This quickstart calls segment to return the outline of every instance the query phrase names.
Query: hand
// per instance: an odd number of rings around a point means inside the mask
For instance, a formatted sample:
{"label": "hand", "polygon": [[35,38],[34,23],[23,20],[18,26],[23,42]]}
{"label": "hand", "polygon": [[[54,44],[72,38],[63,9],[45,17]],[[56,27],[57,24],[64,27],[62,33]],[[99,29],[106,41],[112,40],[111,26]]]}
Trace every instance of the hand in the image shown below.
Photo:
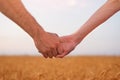
{"label": "hand", "polygon": [[[78,43],[75,42],[73,39],[72,36],[65,36],[60,38],[61,39],[61,43],[60,46],[58,48],[59,55],[56,56],[57,58],[62,58],[71,52],[71,51],[74,50]],[[61,51],[63,51],[61,52]],[[62,50],[63,49],[63,50]]]}
{"label": "hand", "polygon": [[47,32],[41,35],[39,33],[34,39],[35,44],[37,48],[39,51],[40,52],[41,52],[44,57],[46,58],[50,57],[48,58],[56,57],[58,53],[57,48],[60,43],[60,39],[59,38],[56,34],[51,33],[47,33]]}

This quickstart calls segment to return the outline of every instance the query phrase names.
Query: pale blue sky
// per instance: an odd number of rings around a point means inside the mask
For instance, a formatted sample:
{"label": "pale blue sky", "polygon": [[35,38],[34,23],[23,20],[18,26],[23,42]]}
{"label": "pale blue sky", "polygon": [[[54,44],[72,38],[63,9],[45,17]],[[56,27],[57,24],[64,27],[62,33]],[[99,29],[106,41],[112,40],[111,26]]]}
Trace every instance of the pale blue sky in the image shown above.
{"label": "pale blue sky", "polygon": [[[67,35],[72,33],[79,29],[82,24],[101,6],[107,1],[105,0],[61,0],[34,0],[36,1],[30,0],[22,0],[24,4],[27,9],[35,18],[38,22],[38,23],[42,25],[45,30],[59,34],[59,36]],[[72,55],[76,54],[79,55],[89,54],[102,55],[120,55],[120,12],[118,12],[112,17],[104,23],[101,25],[86,37],[76,48],[71,54]],[[20,54],[19,55],[25,54],[23,55],[39,55],[31,38],[28,34],[27,34],[18,26],[17,25],[2,14],[0,12],[0,55],[12,55],[12,54],[16,55]]]}

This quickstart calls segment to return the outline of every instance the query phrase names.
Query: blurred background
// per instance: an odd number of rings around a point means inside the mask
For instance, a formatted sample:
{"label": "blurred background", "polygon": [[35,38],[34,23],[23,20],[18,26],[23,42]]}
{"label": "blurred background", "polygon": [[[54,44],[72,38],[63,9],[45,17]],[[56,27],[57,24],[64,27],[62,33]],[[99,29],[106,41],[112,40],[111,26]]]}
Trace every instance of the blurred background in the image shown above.
{"label": "blurred background", "polygon": [[[60,36],[68,35],[74,32],[78,29],[79,29],[82,24],[87,21],[90,16],[100,7],[108,0],[34,0],[36,1],[30,0],[22,0],[23,3],[27,10],[32,14],[39,24],[43,26],[44,29],[50,32],[56,33]],[[120,55],[120,12],[118,12],[108,20],[93,31],[78,45],[74,51],[72,51],[70,55],[116,55]],[[37,50],[33,42],[32,38],[17,25],[1,13],[0,14],[0,55],[40,55]]]}

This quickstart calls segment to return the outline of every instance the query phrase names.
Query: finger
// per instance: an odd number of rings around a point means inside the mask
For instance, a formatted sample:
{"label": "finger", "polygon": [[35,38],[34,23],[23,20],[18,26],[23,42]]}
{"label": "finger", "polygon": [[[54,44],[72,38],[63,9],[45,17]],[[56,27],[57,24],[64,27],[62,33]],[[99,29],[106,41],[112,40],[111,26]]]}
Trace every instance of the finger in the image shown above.
{"label": "finger", "polygon": [[48,57],[51,58],[53,57],[52,52],[48,52]]}
{"label": "finger", "polygon": [[46,58],[48,58],[48,57],[47,53],[43,53],[45,54],[41,54]]}
{"label": "finger", "polygon": [[58,53],[57,49],[55,47],[54,51],[52,51],[53,56],[56,57]]}
{"label": "finger", "polygon": [[62,44],[60,45],[59,45],[58,49],[57,47],[58,55],[59,55],[63,53],[64,52]]}
{"label": "finger", "polygon": [[61,58],[65,57],[68,53],[69,52],[65,52],[61,54],[56,56],[56,58]]}
{"label": "finger", "polygon": [[46,58],[48,58],[48,55],[46,54],[42,55]]}
{"label": "finger", "polygon": [[51,53],[52,57],[56,57],[58,52],[57,49],[57,47],[52,47],[51,49]]}
{"label": "finger", "polygon": [[48,58],[48,55],[45,53],[41,53],[39,50],[38,52],[42,54],[44,58]]}

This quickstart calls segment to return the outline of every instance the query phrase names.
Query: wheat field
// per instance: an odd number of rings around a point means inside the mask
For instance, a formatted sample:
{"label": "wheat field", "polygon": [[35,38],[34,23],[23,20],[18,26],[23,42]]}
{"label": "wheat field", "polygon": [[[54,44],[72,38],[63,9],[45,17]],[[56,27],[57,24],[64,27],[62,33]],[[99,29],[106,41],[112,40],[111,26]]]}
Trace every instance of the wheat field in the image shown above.
{"label": "wheat field", "polygon": [[61,59],[45,59],[39,56],[0,56],[0,80],[120,80],[120,57],[117,56],[117,57],[94,56],[80,56],[68,57]]}

